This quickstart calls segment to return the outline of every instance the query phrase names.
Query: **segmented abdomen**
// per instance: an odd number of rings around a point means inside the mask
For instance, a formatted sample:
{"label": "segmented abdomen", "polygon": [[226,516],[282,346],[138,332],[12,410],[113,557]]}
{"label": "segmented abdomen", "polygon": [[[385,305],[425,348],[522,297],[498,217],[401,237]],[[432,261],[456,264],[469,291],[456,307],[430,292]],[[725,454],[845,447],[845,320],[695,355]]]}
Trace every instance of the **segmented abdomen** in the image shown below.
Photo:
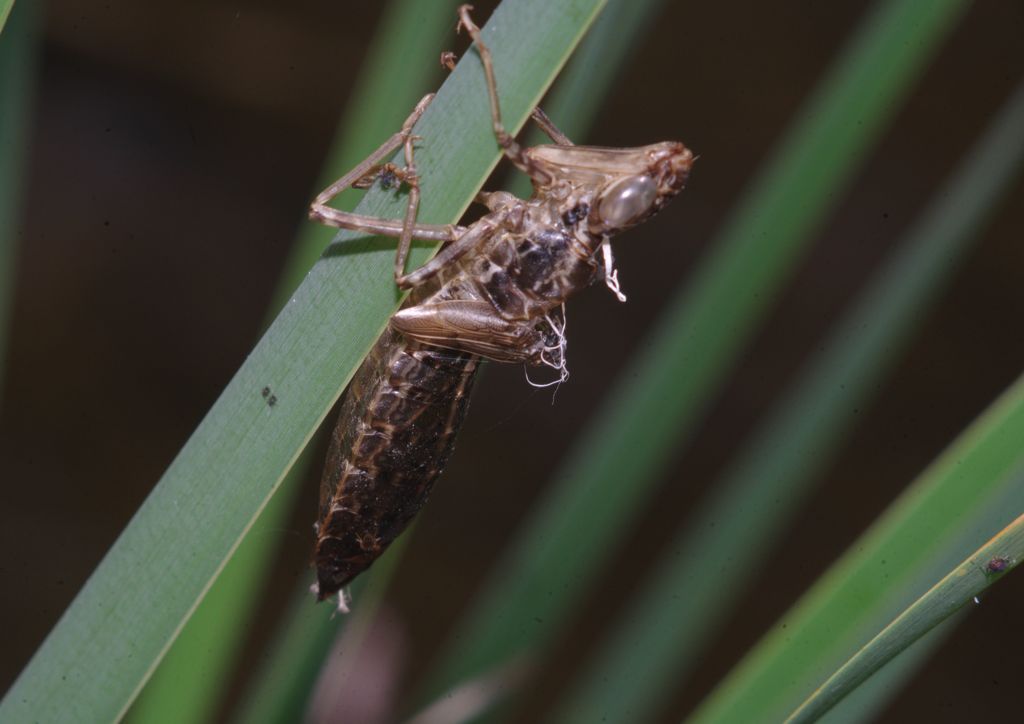
{"label": "segmented abdomen", "polygon": [[469,394],[479,360],[477,356],[413,343],[389,328],[366,358],[349,385],[332,438],[322,479],[315,557],[319,601],[335,593],[367,568],[403,530],[428,499],[431,487],[447,461],[467,407]]}

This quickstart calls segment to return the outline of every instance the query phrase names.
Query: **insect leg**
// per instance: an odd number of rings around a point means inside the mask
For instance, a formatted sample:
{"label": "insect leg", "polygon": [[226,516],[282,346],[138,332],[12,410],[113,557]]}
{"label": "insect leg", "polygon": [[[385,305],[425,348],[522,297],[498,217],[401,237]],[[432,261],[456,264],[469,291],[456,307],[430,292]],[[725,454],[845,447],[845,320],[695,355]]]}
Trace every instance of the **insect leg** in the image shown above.
{"label": "insect leg", "polygon": [[[362,162],[319,194],[310,206],[309,218],[331,226],[400,238],[396,262],[400,259],[403,263],[413,238],[435,241],[451,241],[457,238],[464,229],[454,225],[432,225],[415,223],[419,197],[418,181],[412,161],[412,146],[415,139],[411,130],[433,98],[433,94],[428,94],[417,105],[400,130]],[[411,187],[405,217],[401,220],[394,220],[341,211],[327,206],[328,202],[347,188],[366,185],[366,180],[382,169],[388,169]],[[406,169],[396,169],[380,163],[400,146],[405,146]]]}
{"label": "insect leg", "polygon": [[[557,127],[546,113],[538,106],[531,113],[531,117],[546,135],[558,145],[571,146],[575,144]],[[456,55],[450,51],[444,51],[441,56],[441,64],[450,71],[454,70],[455,66]]]}
{"label": "insect leg", "polygon": [[503,217],[491,215],[490,217],[481,218],[467,229],[452,243],[442,248],[438,254],[418,268],[408,274],[400,274],[396,259],[396,283],[400,288],[407,289],[417,286],[432,278],[442,269],[456,261],[490,235],[499,225]]}
{"label": "insect leg", "polygon": [[542,109],[538,106],[531,112],[531,117],[541,130],[558,145],[569,146],[574,146],[573,142],[558,128]]}
{"label": "insect leg", "polygon": [[[551,175],[537,166],[529,157],[515,140],[505,129],[502,121],[492,59],[489,48],[482,42],[479,29],[469,15],[472,5],[462,5],[458,11],[460,19],[458,27],[465,28],[472,38],[477,48],[479,56],[483,65],[488,89],[493,128],[497,142],[502,147],[504,154],[515,166],[528,175],[538,184],[543,186],[552,183]],[[558,135],[565,138],[559,130]],[[553,123],[549,127],[554,128]]]}

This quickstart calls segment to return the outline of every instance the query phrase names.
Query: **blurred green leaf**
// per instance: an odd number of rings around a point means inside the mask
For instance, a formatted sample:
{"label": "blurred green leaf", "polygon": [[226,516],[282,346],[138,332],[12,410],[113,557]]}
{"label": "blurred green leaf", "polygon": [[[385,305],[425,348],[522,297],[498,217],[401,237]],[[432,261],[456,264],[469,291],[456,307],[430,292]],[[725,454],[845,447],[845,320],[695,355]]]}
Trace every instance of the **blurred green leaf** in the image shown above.
{"label": "blurred green leaf", "polygon": [[1024,506],[1024,491],[1018,483],[1024,458],[1024,380],[1023,376],[949,447],[815,585],[708,698],[694,716],[694,722],[745,721],[755,717],[777,721],[796,708],[831,670],[835,669],[888,620],[906,604],[907,588],[920,588],[921,573],[948,554],[950,545],[979,536],[979,522],[997,515],[1005,526]]}
{"label": "blurred green leaf", "polygon": [[[31,3],[21,3],[5,32],[0,32],[0,143],[0,381],[2,381],[7,355],[7,343],[11,301],[14,295],[16,255],[21,201],[23,195],[25,162],[28,146],[28,132],[32,101],[32,89],[35,79],[39,8]],[[0,1],[0,31],[3,27],[14,1]]]}
{"label": "blurred green leaf", "polygon": [[[555,638],[640,508],[648,501],[666,460],[692,432],[700,414],[730,370],[822,220],[833,207],[864,156],[907,95],[912,84],[966,4],[960,0],[923,4],[910,0],[888,0],[871,12],[828,72],[729,221],[691,286],[670,302],[658,327],[571,451],[544,500],[540,501],[477,601],[459,625],[451,648],[432,680],[431,695],[489,669],[509,657]],[[699,165],[693,183],[699,183]]]}
{"label": "blurred green leaf", "polygon": [[360,642],[372,623],[389,582],[409,538],[407,533],[394,542],[373,567],[372,574],[360,576],[350,588],[355,604],[353,614],[338,617],[330,606],[318,606],[306,587],[296,591],[290,608],[253,677],[248,681],[244,698],[233,718],[245,724],[270,724],[306,720],[310,694],[330,648],[343,628],[347,637],[354,629],[357,633],[347,641],[349,655],[358,657],[361,652]]}
{"label": "blurred green leaf", "polygon": [[977,236],[977,230],[989,211],[1002,200],[1024,157],[1024,85],[1006,105],[916,223],[810,363],[795,377],[799,381],[738,455],[721,480],[710,486],[710,497],[665,547],[666,554],[649,575],[645,588],[625,612],[603,649],[590,661],[585,675],[560,709],[556,721],[631,721],[650,717],[699,663],[702,647],[743,594],[771,548],[771,543],[796,512],[819,472],[849,432],[885,372],[900,356],[924,310]]}
{"label": "blurred green leaf", "polygon": [[0,0],[0,33],[4,30],[9,16],[12,10],[14,4],[14,0]]}

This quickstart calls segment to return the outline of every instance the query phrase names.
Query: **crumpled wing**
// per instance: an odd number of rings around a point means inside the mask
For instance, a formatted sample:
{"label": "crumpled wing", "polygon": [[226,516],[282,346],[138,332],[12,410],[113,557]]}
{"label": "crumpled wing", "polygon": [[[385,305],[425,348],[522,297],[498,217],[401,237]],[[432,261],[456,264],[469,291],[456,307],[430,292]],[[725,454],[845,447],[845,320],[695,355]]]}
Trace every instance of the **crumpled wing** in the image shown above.
{"label": "crumpled wing", "polygon": [[533,327],[509,321],[500,316],[490,303],[480,300],[448,300],[430,304],[418,305],[402,309],[392,317],[391,326],[409,338],[426,344],[473,353],[485,358],[503,362],[533,362],[543,346],[542,334]]}

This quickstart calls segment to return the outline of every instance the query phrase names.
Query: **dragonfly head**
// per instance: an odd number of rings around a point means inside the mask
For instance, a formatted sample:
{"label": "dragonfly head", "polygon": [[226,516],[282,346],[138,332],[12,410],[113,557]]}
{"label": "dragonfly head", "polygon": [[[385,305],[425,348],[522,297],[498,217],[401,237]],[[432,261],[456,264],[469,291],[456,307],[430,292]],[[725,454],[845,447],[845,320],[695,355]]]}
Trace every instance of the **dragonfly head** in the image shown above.
{"label": "dragonfly head", "polygon": [[594,195],[587,224],[592,233],[608,236],[641,223],[657,212],[684,188],[694,159],[692,152],[679,142],[664,142],[629,150],[628,163],[621,163]]}

